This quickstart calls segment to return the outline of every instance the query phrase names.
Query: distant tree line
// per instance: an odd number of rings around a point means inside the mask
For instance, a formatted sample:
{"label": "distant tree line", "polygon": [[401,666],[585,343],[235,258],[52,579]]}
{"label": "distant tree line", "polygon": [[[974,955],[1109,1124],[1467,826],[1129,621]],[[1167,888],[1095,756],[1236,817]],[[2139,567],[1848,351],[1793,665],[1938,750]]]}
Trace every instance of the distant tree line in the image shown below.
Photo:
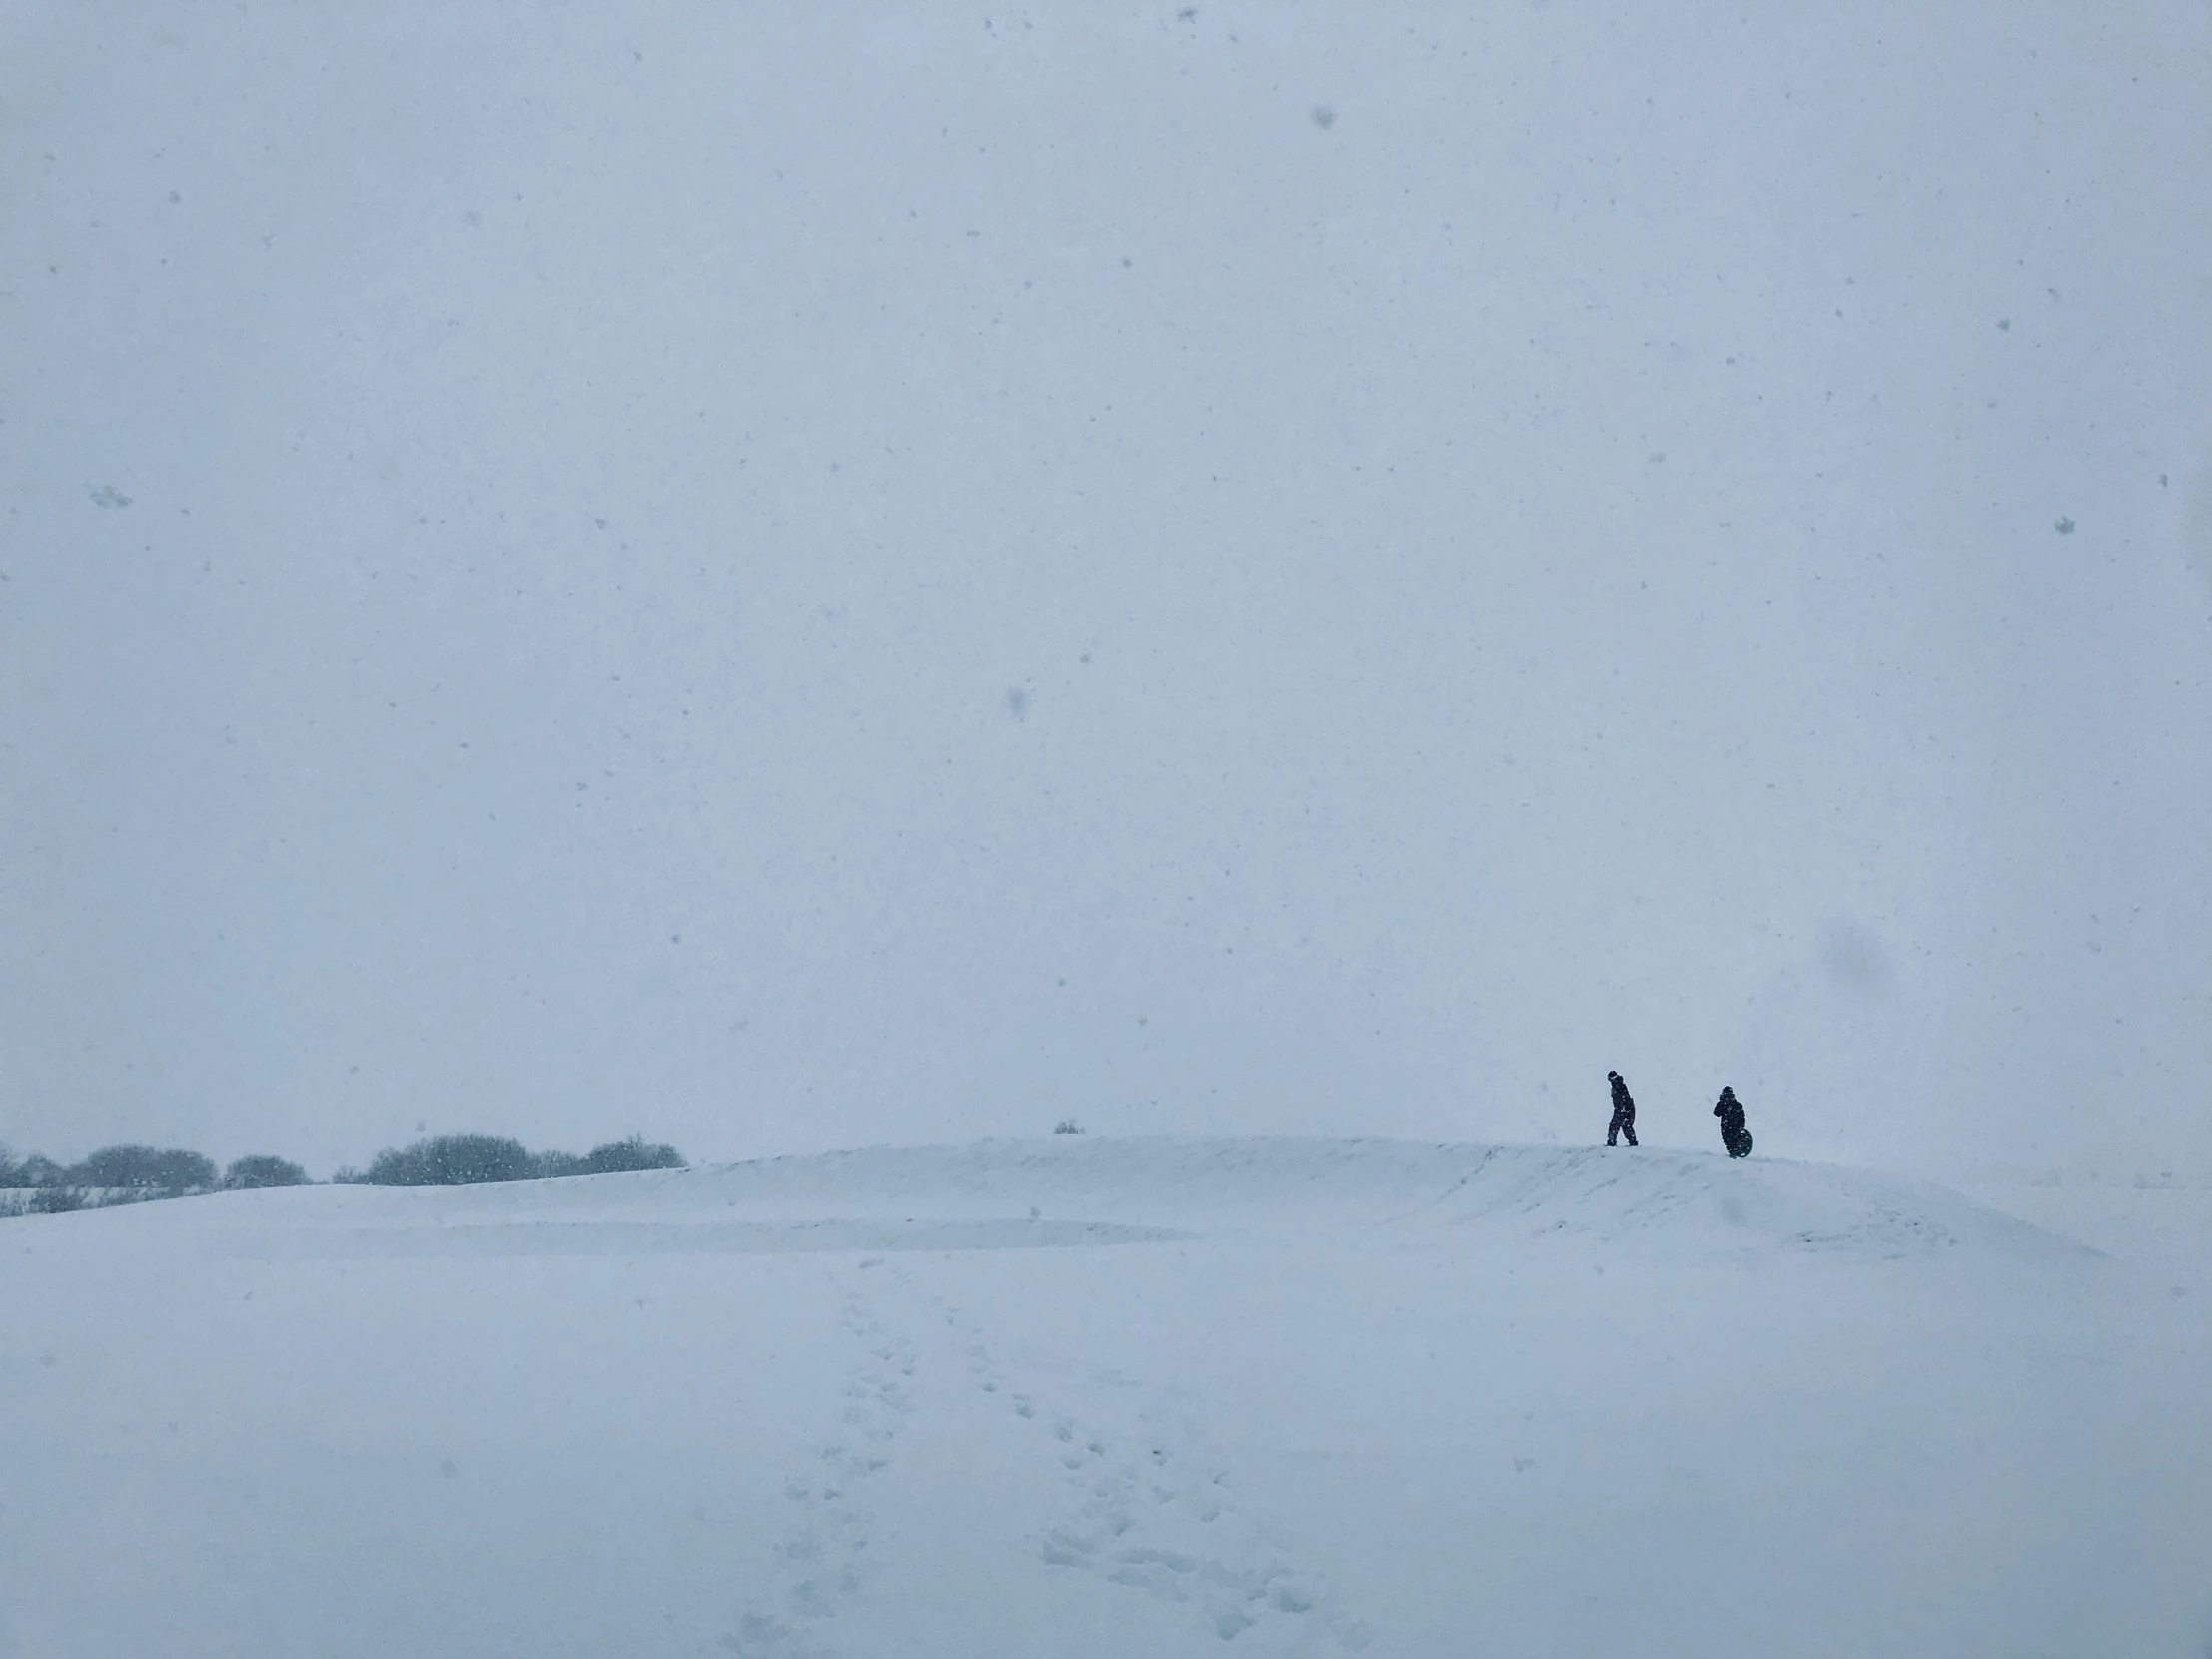
{"label": "distant tree line", "polygon": [[26,1190],[51,1196],[28,1207],[52,1209],[80,1208],[89,1203],[109,1203],[184,1196],[227,1189],[304,1184],[309,1179],[298,1164],[269,1155],[240,1158],[222,1172],[206,1155],[187,1149],[121,1144],[99,1149],[75,1164],[63,1165],[35,1152],[18,1161],[0,1147],[0,1189]]}
{"label": "distant tree line", "polygon": [[[222,1171],[204,1154],[184,1149],[125,1144],[98,1149],[76,1164],[63,1165],[35,1152],[19,1160],[0,1146],[0,1213],[50,1213],[103,1205],[233,1190],[294,1186],[310,1183],[302,1166],[272,1154],[241,1157]],[[379,1152],[365,1171],[340,1169],[334,1181],[399,1186],[471,1184],[685,1167],[685,1159],[672,1145],[645,1142],[641,1136],[603,1143],[582,1156],[558,1151],[531,1152],[515,1139],[482,1135],[450,1135]]]}
{"label": "distant tree line", "polygon": [[671,1145],[645,1142],[640,1135],[601,1144],[582,1156],[558,1151],[532,1152],[516,1139],[483,1135],[449,1135],[420,1140],[407,1147],[380,1151],[365,1170],[339,1170],[334,1181],[393,1186],[457,1185],[554,1178],[685,1167],[684,1157]]}

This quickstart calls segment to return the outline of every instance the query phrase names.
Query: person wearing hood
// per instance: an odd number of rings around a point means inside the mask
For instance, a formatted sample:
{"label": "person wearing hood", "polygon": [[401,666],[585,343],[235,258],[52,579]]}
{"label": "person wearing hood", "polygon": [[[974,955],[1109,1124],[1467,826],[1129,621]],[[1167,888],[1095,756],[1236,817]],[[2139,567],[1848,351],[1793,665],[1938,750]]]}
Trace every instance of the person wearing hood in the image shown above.
{"label": "person wearing hood", "polygon": [[1740,1158],[1750,1155],[1754,1140],[1746,1128],[1745,1110],[1730,1086],[1724,1086],[1713,1113],[1720,1121],[1724,1145],[1731,1158]]}

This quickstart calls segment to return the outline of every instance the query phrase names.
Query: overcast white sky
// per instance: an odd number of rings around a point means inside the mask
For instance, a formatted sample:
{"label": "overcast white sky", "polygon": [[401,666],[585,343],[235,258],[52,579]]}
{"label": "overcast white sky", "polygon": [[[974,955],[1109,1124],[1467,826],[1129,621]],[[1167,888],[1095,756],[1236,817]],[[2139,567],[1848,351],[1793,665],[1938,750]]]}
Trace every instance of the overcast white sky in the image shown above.
{"label": "overcast white sky", "polygon": [[2212,1034],[2212,16],[2200,5],[997,6],[235,6],[27,0],[0,16],[0,1141],[67,1157],[120,1138],[297,1156],[318,1174],[424,1130],[485,1129],[570,1148],[638,1129],[704,1157],[1049,1128],[1583,1139],[1603,1131],[1607,1067],[1627,1072],[1654,1140],[1708,1143],[1720,1083],[1744,1094],[1763,1151],[1924,1166],[1964,1158],[2202,1164]]}

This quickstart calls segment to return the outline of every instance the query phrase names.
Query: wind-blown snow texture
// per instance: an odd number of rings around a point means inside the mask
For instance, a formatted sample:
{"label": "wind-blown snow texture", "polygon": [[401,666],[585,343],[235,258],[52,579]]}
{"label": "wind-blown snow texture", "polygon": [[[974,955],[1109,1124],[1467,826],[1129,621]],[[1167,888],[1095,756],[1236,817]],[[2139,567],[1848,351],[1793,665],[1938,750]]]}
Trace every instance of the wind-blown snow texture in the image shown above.
{"label": "wind-blown snow texture", "polygon": [[0,973],[7,1140],[66,1158],[115,1139],[291,1155],[321,1173],[427,1131],[481,1129],[564,1146],[635,1128],[706,1157],[1036,1131],[1070,1112],[1096,1129],[1587,1138],[1611,1065],[1652,1103],[1743,1091],[1761,1148],[1909,1167],[1927,1155],[2191,1156],[2212,1061],[2212,780],[2211,18],[2200,4],[1179,5],[240,4],[17,0],[0,9]]}
{"label": "wind-blown snow texture", "polygon": [[2212,1362],[2202,1294],[1929,1186],[1854,1170],[1702,1153],[1315,1140],[1109,1141],[1059,1137],[465,1190],[290,1189],[11,1222],[1,1229],[0,1651],[12,1659],[221,1654],[884,1659],[1184,1659],[1235,1655],[1863,1657],[1872,1654],[2196,1658],[2212,1625]]}

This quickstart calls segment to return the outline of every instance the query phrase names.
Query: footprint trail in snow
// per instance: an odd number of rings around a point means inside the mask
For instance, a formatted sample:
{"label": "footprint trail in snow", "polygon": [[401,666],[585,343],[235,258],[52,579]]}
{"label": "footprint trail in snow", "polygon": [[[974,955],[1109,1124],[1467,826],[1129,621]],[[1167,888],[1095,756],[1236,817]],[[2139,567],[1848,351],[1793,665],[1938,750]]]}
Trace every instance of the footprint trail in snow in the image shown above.
{"label": "footprint trail in snow", "polygon": [[[722,1648],[745,1659],[836,1659],[836,1649],[823,1645],[833,1620],[865,1592],[872,1573],[874,1514],[865,1501],[868,1487],[890,1466],[892,1444],[915,1408],[908,1385],[917,1368],[914,1344],[888,1330],[855,1287],[845,1290],[838,1325],[860,1345],[864,1353],[843,1386],[836,1433],[825,1439],[813,1464],[788,1475],[781,1496],[794,1509],[790,1524],[775,1547],[772,1586],[748,1602],[735,1632],[721,1637]],[[873,1258],[860,1264],[863,1269],[879,1265]]]}
{"label": "footprint trail in snow", "polygon": [[[1140,1408],[1125,1428],[1111,1430],[1049,1406],[1038,1389],[1011,1389],[972,1319],[936,1297],[947,1324],[962,1337],[967,1368],[982,1390],[1002,1396],[1040,1454],[1056,1463],[1067,1504],[1035,1541],[1039,1560],[1049,1568],[1082,1572],[1184,1610],[1217,1638],[1272,1652],[1363,1651],[1372,1639],[1367,1627],[1337,1606],[1323,1580],[1294,1566],[1284,1539],[1236,1503],[1232,1469],[1211,1451],[1201,1427],[1157,1402]],[[1100,1380],[1129,1387],[1123,1378]]]}

